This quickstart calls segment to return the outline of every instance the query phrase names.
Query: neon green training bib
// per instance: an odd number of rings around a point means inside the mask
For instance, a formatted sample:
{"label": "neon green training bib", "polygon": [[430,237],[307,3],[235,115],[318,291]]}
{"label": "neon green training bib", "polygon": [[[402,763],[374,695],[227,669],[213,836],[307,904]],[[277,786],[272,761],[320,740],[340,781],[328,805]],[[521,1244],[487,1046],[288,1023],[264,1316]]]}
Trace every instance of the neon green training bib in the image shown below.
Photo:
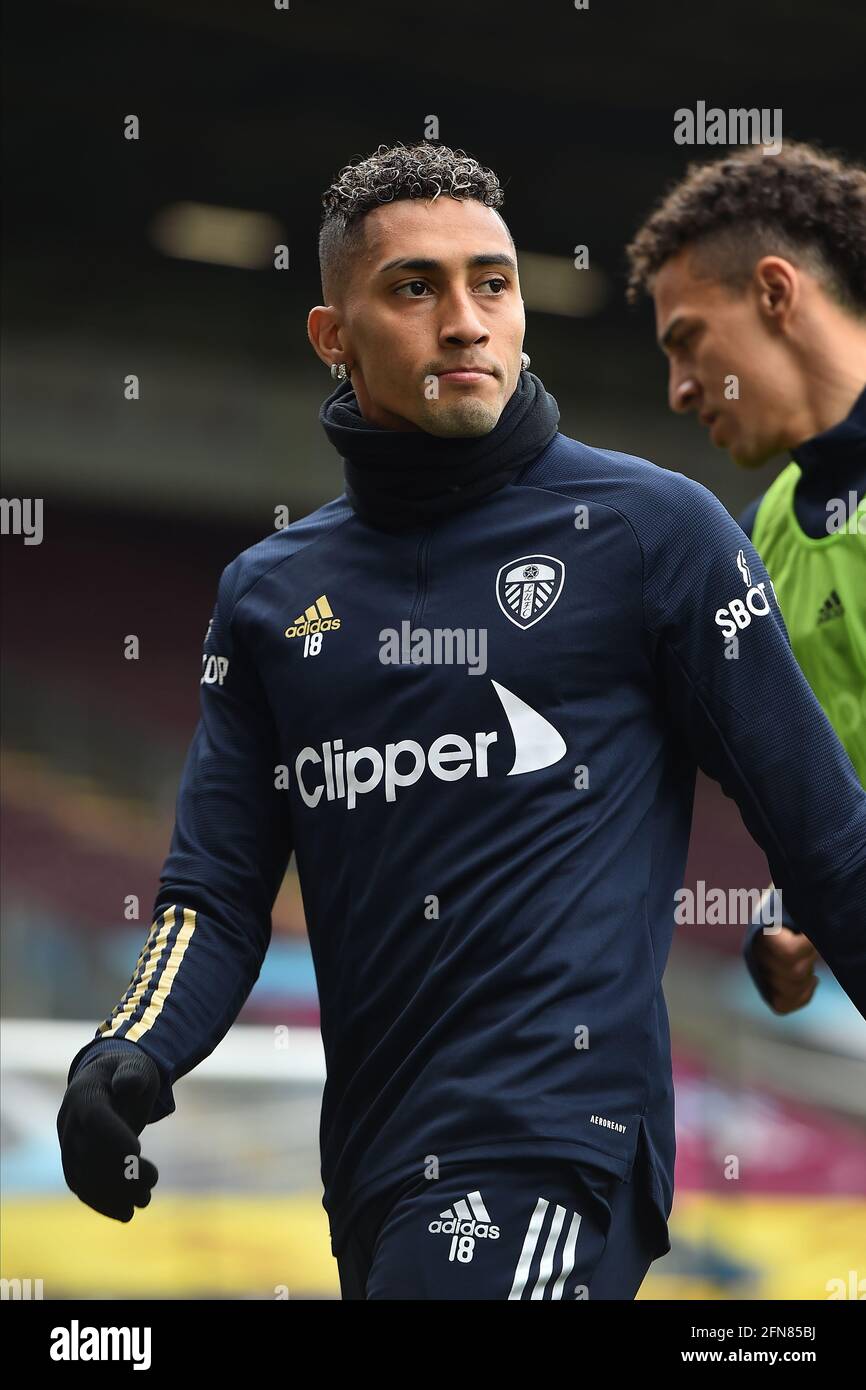
{"label": "neon green training bib", "polygon": [[804,534],[794,511],[794,491],[801,474],[800,466],[792,461],[769,487],[758,508],[751,536],[772,580],[797,661],[855,767],[862,784],[866,787],[866,498],[862,499],[854,515],[846,519],[841,515],[839,529],[833,530],[834,514],[828,510],[828,534],[816,540]]}

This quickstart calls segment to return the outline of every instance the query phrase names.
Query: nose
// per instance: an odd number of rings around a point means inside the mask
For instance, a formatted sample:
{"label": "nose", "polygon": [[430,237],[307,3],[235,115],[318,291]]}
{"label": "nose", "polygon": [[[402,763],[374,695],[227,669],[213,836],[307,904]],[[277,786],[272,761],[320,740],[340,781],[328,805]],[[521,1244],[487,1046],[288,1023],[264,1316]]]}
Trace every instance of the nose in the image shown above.
{"label": "nose", "polygon": [[464,290],[459,290],[443,299],[444,310],[440,330],[440,339],[443,344],[452,346],[459,345],[463,346],[484,343],[489,340],[489,331],[480,315],[472,298]]}
{"label": "nose", "polygon": [[669,404],[672,411],[682,413],[694,408],[697,404],[700,394],[700,387],[694,376],[684,373],[679,373],[672,365],[669,380]]}

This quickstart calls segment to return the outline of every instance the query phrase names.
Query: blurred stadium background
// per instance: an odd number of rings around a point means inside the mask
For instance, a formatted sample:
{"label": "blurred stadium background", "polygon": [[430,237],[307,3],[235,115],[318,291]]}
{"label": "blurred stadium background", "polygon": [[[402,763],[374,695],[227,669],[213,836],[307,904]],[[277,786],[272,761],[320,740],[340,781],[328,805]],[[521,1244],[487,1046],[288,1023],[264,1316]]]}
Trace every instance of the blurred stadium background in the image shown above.
{"label": "blurred stadium background", "polygon": [[[153,1204],[125,1227],[94,1214],[66,1190],[54,1126],[69,1060],[121,995],[143,942],[171,827],[177,778],[197,714],[201,646],[222,566],[272,527],[276,505],[297,518],[342,490],[341,468],[316,419],[331,380],[306,343],[305,314],[320,298],[315,247],[320,193],[341,165],[387,141],[420,139],[429,114],[440,119],[439,137],[495,167],[506,187],[505,215],[519,246],[532,366],[559,401],[565,433],[638,454],[702,480],[736,514],[778,471],[745,476],[665,407],[665,365],[654,344],[651,312],[623,308],[623,246],[640,216],[687,160],[672,138],[674,109],[688,104],[782,108],[785,133],[864,156],[858,77],[864,16],[844,3],[692,6],[440,6],[430,13],[382,0],[374,8],[295,1],[288,10],[236,0],[21,5],[6,21],[3,496],[44,499],[43,543],[3,536],[3,668],[2,1277],[43,1280],[44,1297],[337,1298],[318,1170],[318,1110],[323,1071],[314,980],[293,864],[277,903],[270,955],[240,1021],[210,1060],[177,1087],[178,1113],[146,1132],[146,1149],[161,1171]],[[779,1019],[759,999],[739,958],[741,927],[679,927],[666,981],[674,1041],[679,1153],[671,1254],[651,1268],[641,1299],[827,1298],[829,1281],[866,1277],[866,1050],[862,1020],[827,973],[807,1010]],[[716,785],[700,780],[687,885],[761,888],[770,880],[765,861]],[[574,245],[589,246],[591,272],[570,268]],[[272,247],[290,246],[289,270],[273,270]],[[124,400],[124,377],[140,376],[141,400]],[[140,660],[123,659],[123,638],[139,635]],[[122,138],[127,114],[141,119],[140,140]],[[739,1180],[723,1177],[728,1154],[740,1156]],[[124,915],[130,894],[141,903],[138,921]]]}

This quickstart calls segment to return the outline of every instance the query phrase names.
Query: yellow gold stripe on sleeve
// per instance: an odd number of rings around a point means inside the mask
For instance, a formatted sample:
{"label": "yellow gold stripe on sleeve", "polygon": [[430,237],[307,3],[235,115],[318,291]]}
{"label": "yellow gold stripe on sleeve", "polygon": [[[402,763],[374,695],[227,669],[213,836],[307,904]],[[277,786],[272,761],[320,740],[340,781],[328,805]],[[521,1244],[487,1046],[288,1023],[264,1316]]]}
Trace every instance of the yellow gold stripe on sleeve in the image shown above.
{"label": "yellow gold stripe on sleeve", "polygon": [[175,924],[176,907],[172,906],[165,911],[162,925],[151,942],[150,937],[140,958],[140,963],[150,950],[150,958],[137,984],[129,997],[99,1031],[104,1038],[114,1036],[123,1025],[131,1020],[140,1006],[152,980]]}
{"label": "yellow gold stripe on sleeve", "polygon": [[175,941],[167,964],[159,979],[150,1001],[140,1020],[132,1026],[124,1036],[127,1040],[135,1042],[152,1027],[158,1018],[170,993],[177,974],[196,926],[196,915],[194,910],[183,908],[183,923]]}
{"label": "yellow gold stripe on sleeve", "polygon": [[136,988],[139,982],[164,921],[164,914],[160,912],[152,924],[147,938],[141,950],[128,986],[121,999],[115,1006],[108,1018],[100,1026],[97,1032],[101,1035],[105,1034],[118,1014],[123,1010]]}

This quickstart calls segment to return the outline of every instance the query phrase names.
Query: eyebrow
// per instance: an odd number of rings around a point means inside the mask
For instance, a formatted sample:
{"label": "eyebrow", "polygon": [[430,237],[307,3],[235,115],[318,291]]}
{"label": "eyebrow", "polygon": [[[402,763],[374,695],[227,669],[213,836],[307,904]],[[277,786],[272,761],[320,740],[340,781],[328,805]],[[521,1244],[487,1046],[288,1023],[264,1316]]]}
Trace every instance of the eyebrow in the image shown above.
{"label": "eyebrow", "polygon": [[[401,258],[391,260],[380,267],[376,274],[383,274],[396,268],[429,271],[444,269],[443,263],[433,258],[417,257]],[[505,253],[480,253],[467,258],[465,264],[467,268],[478,267],[485,265],[499,265],[510,269],[516,273],[517,267],[515,260]]]}

